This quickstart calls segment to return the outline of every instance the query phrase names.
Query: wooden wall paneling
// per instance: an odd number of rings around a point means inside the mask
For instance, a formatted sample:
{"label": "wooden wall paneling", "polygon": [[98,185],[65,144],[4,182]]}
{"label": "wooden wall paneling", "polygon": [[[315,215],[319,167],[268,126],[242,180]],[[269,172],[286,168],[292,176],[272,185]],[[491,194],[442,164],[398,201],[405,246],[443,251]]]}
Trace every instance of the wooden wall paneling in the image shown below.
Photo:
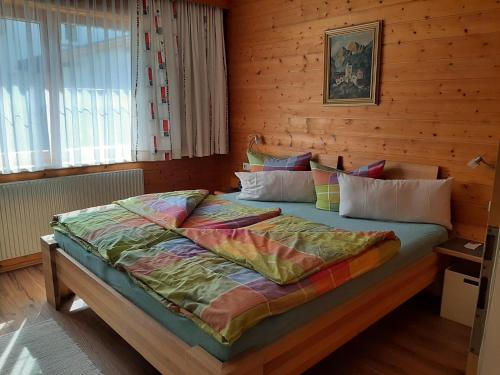
{"label": "wooden wall paneling", "polygon": [[[466,163],[479,153],[493,163],[498,151],[497,141],[500,137],[500,2],[493,0],[351,0],[347,2],[326,2],[318,0],[257,0],[235,2],[229,13],[228,26],[231,139],[232,152],[229,171],[241,169],[249,133],[261,133],[266,143],[262,149],[283,155],[311,150],[315,155],[341,155],[347,169],[354,168],[357,161],[383,159],[391,161],[440,166],[440,177],[455,177],[452,196],[453,216],[456,234],[483,241],[494,172],[483,166],[476,169],[467,168]],[[381,104],[376,107],[327,107],[322,105],[323,77],[323,36],[326,29],[375,21],[384,21],[381,73]]]}
{"label": "wooden wall paneling", "polygon": [[227,156],[221,155],[199,158],[174,160],[162,162],[152,168],[144,169],[145,173],[145,192],[149,193],[166,191],[203,188],[211,191],[215,190],[219,190],[223,188],[221,181],[224,168],[223,166],[227,163]]}
{"label": "wooden wall paneling", "polygon": [[140,168],[144,170],[144,178],[145,192],[150,193],[174,190],[192,189],[203,188],[210,190],[221,190],[223,187],[222,181],[224,170],[223,165],[228,162],[228,155],[216,155],[209,157],[150,162],[126,163],[81,167],[47,170],[35,172],[27,172],[3,175],[0,174],[0,183],[13,182],[27,180],[93,173],[107,172],[127,169]]}
{"label": "wooden wall paneling", "polygon": [[[239,38],[243,41],[252,44],[257,40],[264,42],[273,42],[274,38],[265,40],[264,36],[271,37],[277,37],[285,33],[291,40],[304,30],[304,25],[310,30],[325,29],[359,23],[369,22],[375,19],[383,19],[386,25],[393,25],[403,24],[401,27],[416,26],[435,21],[439,18],[448,18],[447,27],[440,27],[441,33],[462,32],[476,33],[486,29],[481,29],[484,20],[491,20],[492,13],[500,8],[499,4],[492,0],[393,0],[383,2],[366,0],[358,0],[359,8],[351,1],[340,4],[336,1],[327,3],[317,0],[278,1],[274,0],[268,1],[264,0],[260,8],[260,14],[253,13],[248,7],[248,1],[238,1],[232,8],[233,19],[243,31],[251,31],[255,34]],[[268,13],[268,5],[281,3],[281,9]],[[451,27],[461,20],[470,27],[460,29]],[[470,21],[465,17],[475,13],[479,16]],[[413,39],[425,34],[412,31]],[[273,30],[273,34],[269,34],[269,29]],[[290,33],[291,30],[298,34]]]}

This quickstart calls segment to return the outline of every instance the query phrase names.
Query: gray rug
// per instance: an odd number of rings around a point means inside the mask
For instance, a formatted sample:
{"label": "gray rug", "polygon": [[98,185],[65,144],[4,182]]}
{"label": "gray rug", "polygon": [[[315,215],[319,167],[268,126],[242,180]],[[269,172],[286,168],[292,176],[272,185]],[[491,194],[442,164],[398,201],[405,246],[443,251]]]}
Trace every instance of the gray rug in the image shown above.
{"label": "gray rug", "polygon": [[75,375],[79,374],[100,375],[101,373],[89,359],[55,321],[49,320],[38,324],[22,327],[16,331],[0,337],[0,374],[11,375],[26,375],[37,374],[64,375],[68,374]]}

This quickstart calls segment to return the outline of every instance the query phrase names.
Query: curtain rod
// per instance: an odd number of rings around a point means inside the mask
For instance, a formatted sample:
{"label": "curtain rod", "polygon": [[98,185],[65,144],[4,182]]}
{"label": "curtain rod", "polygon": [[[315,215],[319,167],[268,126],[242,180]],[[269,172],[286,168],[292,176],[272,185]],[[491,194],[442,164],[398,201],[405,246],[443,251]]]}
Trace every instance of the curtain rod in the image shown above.
{"label": "curtain rod", "polygon": [[[8,4],[14,4],[12,5],[27,3],[40,9],[54,9],[55,5],[49,2],[45,3],[38,2],[34,0],[1,0]],[[231,7],[232,0],[186,0],[186,1],[194,3],[210,5],[221,8],[226,9],[230,9]],[[66,7],[62,4],[57,8],[61,11],[74,14],[81,14],[85,13],[85,10],[77,7]],[[103,13],[96,16],[107,17],[110,16],[109,12],[98,11],[95,13]],[[130,1],[125,0],[125,3],[129,3]]]}
{"label": "curtain rod", "polygon": [[185,0],[189,2],[196,3],[210,5],[221,8],[225,9],[229,9],[231,8],[231,4],[233,0]]}
{"label": "curtain rod", "polygon": [[[22,6],[27,3],[31,9],[50,10],[54,11],[54,10],[58,11],[63,14],[75,15],[82,16],[88,16],[89,14],[87,9],[78,7],[79,6],[71,7],[66,6],[63,4],[58,5],[48,2],[42,2],[34,0],[0,0],[7,4],[17,7]],[[92,9],[92,17],[97,18],[120,18],[120,14],[113,13],[110,11],[104,11],[97,9]],[[128,18],[128,10],[124,13]],[[24,12],[24,7],[20,9]],[[127,0],[123,3],[128,3]]]}

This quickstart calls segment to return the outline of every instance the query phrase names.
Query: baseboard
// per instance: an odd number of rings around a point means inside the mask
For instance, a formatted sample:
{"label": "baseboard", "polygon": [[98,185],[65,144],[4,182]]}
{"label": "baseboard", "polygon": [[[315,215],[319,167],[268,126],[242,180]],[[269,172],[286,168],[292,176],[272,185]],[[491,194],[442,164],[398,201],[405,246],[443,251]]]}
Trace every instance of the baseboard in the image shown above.
{"label": "baseboard", "polygon": [[42,263],[42,253],[40,252],[24,256],[3,260],[0,261],[0,273],[11,271],[17,269],[27,267],[38,264]]}
{"label": "baseboard", "polygon": [[470,352],[468,353],[466,371],[466,375],[477,375],[478,373],[478,355]]}

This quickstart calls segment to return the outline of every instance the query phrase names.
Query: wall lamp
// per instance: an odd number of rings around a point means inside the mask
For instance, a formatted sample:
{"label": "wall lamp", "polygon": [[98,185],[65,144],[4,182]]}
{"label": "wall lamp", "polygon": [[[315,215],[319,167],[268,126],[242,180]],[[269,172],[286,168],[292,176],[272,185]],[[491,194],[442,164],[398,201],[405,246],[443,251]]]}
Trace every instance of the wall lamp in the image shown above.
{"label": "wall lamp", "polygon": [[254,145],[264,144],[263,143],[263,139],[261,134],[255,133],[257,134],[253,134],[249,135],[248,150],[252,150]]}
{"label": "wall lamp", "polygon": [[477,168],[481,163],[487,166],[492,169],[495,169],[495,165],[492,164],[488,162],[480,155],[479,155],[475,157],[467,163],[467,166],[474,169],[475,168]]}

